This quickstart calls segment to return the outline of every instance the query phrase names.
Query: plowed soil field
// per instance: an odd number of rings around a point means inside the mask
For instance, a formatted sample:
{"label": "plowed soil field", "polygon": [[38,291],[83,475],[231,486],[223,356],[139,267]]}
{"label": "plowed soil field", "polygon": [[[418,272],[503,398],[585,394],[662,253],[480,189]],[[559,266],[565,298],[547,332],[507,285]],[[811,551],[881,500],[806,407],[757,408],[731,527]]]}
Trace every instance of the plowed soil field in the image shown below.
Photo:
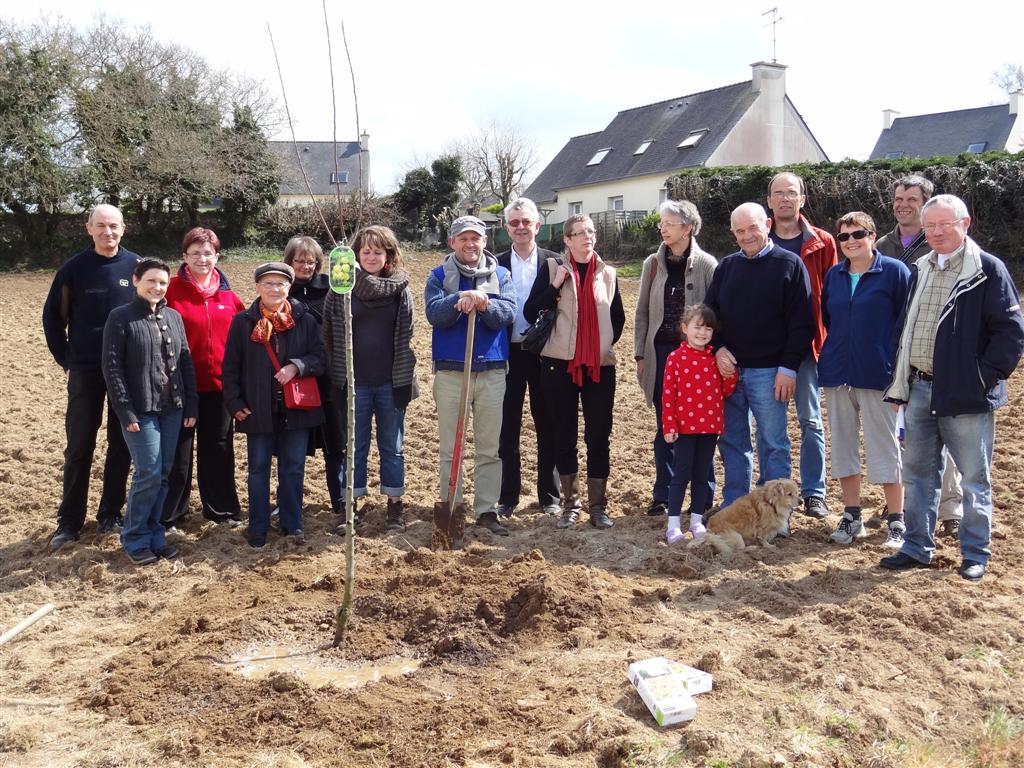
{"label": "plowed soil field", "polygon": [[[214,526],[200,516],[197,491],[179,545],[182,557],[140,569],[129,564],[114,535],[100,536],[90,518],[79,542],[50,555],[47,545],[60,497],[66,379],[47,353],[39,319],[51,274],[0,275],[0,342],[0,631],[49,602],[58,609],[0,649],[0,766],[44,766],[514,766],[555,768],[574,766],[1022,766],[1024,751],[1024,389],[1019,373],[1011,382],[1012,403],[998,414],[993,474],[996,529],[990,573],[977,585],[959,579],[956,542],[940,540],[935,568],[900,574],[882,571],[881,531],[847,548],[827,542],[841,508],[837,483],[829,483],[830,520],[794,516],[793,539],[726,559],[663,544],[664,519],[644,515],[651,492],[653,418],[634,379],[631,318],[620,343],[609,501],[615,528],[560,531],[535,506],[518,509],[507,539],[470,527],[463,552],[430,552],[431,509],[437,493],[437,432],[431,392],[429,334],[419,293],[437,254],[419,254],[409,263],[417,298],[417,376],[424,395],[410,405],[406,424],[408,527],[402,533],[383,534],[383,497],[374,495],[358,542],[354,613],[344,647],[328,648],[344,583],[344,540],[336,534],[319,455],[307,463],[304,543],[288,543],[273,535],[265,551],[250,551],[241,530]],[[625,677],[629,662],[653,656],[670,657],[713,673],[715,690],[699,697],[697,717],[686,725],[659,729]],[[289,670],[250,679],[229,662],[281,648],[323,676],[354,669],[365,677],[397,661],[419,669],[347,689]],[[222,264],[244,301],[252,300],[251,264]],[[533,485],[533,431],[523,432],[526,486]],[[639,284],[625,277],[620,282],[630,319]],[[238,487],[245,493],[245,442],[236,440]],[[101,464],[96,462],[90,500],[91,519],[100,493]],[[881,489],[865,486],[869,509],[882,507]]]}

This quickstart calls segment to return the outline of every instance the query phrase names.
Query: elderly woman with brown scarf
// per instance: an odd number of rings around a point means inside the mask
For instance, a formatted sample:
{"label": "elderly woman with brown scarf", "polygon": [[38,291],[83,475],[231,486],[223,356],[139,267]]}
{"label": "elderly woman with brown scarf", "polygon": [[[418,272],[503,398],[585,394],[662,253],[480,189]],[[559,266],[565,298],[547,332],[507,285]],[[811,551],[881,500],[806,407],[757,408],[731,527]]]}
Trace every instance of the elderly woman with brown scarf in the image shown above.
{"label": "elderly woman with brown scarf", "polygon": [[[634,322],[634,353],[638,380],[648,405],[656,410],[656,432],[653,442],[655,480],[648,515],[663,515],[666,511],[673,464],[673,446],[664,441],[662,426],[662,388],[666,359],[681,343],[680,322],[685,307],[702,303],[717,265],[715,258],[703,251],[695,240],[702,223],[697,207],[688,200],[667,200],[659,206],[659,230],[662,242],[657,252],[647,257],[642,266],[640,288]],[[709,507],[714,495],[714,477],[712,468],[707,499]]]}
{"label": "elderly woman with brown scarf", "polygon": [[610,446],[615,388],[615,357],[612,347],[621,335],[626,320],[614,268],[606,264],[595,251],[596,234],[593,222],[587,215],[577,214],[569,217],[562,227],[569,257],[540,271],[524,309],[524,318],[532,324],[543,310],[555,311],[556,317],[552,331],[541,353],[541,379],[555,433],[556,457],[562,496],[562,515],[556,523],[557,528],[570,528],[577,522],[581,509],[578,492],[578,408],[582,399],[587,460],[588,509],[591,526],[609,529],[613,524],[607,513],[607,482],[610,472]]}
{"label": "elderly woman with brown scarf", "polygon": [[274,262],[258,266],[254,274],[258,297],[249,308],[233,317],[224,354],[222,374],[225,405],[236,421],[238,431],[247,434],[249,513],[248,541],[251,547],[258,549],[265,545],[270,522],[270,475],[272,456],[278,456],[278,502],[282,535],[301,537],[304,470],[309,431],[323,422],[322,408],[304,409],[286,407],[282,386],[297,376],[315,376],[324,373],[324,356],[320,328],[312,315],[301,302],[291,302],[286,298],[295,274],[290,265]]}

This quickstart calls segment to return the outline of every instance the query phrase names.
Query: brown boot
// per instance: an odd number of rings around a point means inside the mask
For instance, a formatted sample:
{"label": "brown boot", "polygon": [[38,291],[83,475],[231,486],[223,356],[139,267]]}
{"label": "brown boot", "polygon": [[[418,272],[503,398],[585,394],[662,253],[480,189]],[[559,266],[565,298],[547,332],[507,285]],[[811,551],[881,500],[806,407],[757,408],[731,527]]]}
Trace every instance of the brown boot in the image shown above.
{"label": "brown boot", "polygon": [[578,474],[559,475],[562,500],[562,514],[556,523],[556,528],[565,529],[573,527],[577,521],[581,510],[578,489]]}
{"label": "brown boot", "polygon": [[588,495],[588,508],[590,519],[590,524],[596,528],[603,529],[611,528],[613,523],[606,513],[607,498],[606,494],[607,478],[587,478]]}
{"label": "brown boot", "polygon": [[387,502],[386,521],[385,532],[394,532],[404,530],[405,526],[403,516],[403,501],[401,498],[393,500],[389,498]]}

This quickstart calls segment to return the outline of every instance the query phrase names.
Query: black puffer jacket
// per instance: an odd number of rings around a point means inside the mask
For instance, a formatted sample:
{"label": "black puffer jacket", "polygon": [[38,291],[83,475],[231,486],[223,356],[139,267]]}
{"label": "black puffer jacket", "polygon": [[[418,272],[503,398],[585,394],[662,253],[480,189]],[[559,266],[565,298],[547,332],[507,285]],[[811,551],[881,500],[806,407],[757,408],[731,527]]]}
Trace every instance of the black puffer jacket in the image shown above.
{"label": "black puffer jacket", "polygon": [[101,366],[111,402],[123,428],[138,421],[141,414],[169,409],[184,409],[183,418],[196,417],[198,406],[195,374],[181,315],[161,301],[154,311],[148,301],[137,298],[130,303],[116,308],[110,312],[103,330]]}
{"label": "black puffer jacket", "polygon": [[[222,373],[225,406],[231,415],[247,407],[253,413],[243,421],[236,422],[238,431],[246,433],[270,433],[277,430],[279,423],[274,414],[274,403],[277,396],[273,377],[275,371],[264,345],[251,340],[250,336],[261,315],[258,298],[248,309],[234,316],[230,327],[224,355]],[[317,376],[325,373],[325,360],[319,326],[311,313],[300,301],[290,302],[295,326],[287,331],[273,334],[271,342],[282,366],[293,363],[298,367],[300,376]],[[284,429],[308,429],[321,424],[324,419],[322,408],[312,410],[284,409],[280,423]]]}

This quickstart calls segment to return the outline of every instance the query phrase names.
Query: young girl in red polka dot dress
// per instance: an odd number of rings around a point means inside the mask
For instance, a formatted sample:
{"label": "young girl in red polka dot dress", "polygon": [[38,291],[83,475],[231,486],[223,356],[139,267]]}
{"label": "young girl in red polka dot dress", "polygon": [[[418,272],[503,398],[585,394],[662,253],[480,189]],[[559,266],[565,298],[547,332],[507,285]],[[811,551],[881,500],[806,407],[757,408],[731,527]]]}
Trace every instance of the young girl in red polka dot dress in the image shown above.
{"label": "young girl in red polka dot dress", "polygon": [[665,442],[673,445],[673,477],[669,486],[667,541],[670,546],[684,537],[680,522],[682,505],[687,485],[691,485],[689,531],[696,540],[706,532],[701,518],[706,503],[707,485],[705,481],[711,470],[715,448],[724,424],[724,399],[734,391],[737,381],[737,374],[724,379],[719,372],[709,343],[718,323],[714,311],[706,305],[696,304],[685,308],[681,321],[682,343],[668,357],[664,373],[662,419]]}

